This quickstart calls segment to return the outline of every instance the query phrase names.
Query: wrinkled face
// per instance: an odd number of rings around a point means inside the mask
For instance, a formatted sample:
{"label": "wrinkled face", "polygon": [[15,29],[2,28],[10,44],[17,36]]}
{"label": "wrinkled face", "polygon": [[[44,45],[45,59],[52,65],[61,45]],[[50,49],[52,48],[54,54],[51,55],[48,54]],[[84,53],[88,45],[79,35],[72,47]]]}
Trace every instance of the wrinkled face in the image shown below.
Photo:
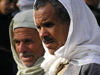
{"label": "wrinkled face", "polygon": [[5,15],[11,13],[15,10],[15,5],[17,0],[0,0],[0,13],[4,14]]}
{"label": "wrinkled face", "polygon": [[37,10],[36,9],[34,13],[36,25],[38,29],[39,33],[39,35],[41,39],[44,43],[45,45],[48,49],[50,53],[50,54],[54,54],[55,51],[65,44],[65,42],[67,38],[69,26],[70,25],[64,24],[61,22],[61,18],[60,20],[57,16],[56,18],[55,11],[55,10],[50,3],[47,3],[44,7],[40,8]]}
{"label": "wrinkled face", "polygon": [[13,39],[15,44],[16,50],[19,56],[19,57],[22,61],[25,66],[30,67],[36,62],[38,58],[42,56],[44,53],[44,51],[41,40],[40,40],[38,32],[34,29],[30,28],[16,28],[18,29],[14,29],[14,38]]}

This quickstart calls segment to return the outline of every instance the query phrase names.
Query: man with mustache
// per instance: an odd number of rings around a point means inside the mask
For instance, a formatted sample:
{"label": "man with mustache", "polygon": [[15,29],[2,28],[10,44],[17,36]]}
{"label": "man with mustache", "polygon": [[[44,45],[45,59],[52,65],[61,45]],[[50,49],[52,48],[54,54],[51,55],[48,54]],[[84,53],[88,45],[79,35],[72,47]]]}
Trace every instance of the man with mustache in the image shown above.
{"label": "man with mustache", "polygon": [[44,56],[45,58],[45,59],[41,65],[46,73],[45,75],[100,75],[100,29],[93,14],[89,9],[83,0],[36,0],[34,4],[34,18],[39,34],[40,38],[43,42],[44,47],[46,52]]}
{"label": "man with mustache", "polygon": [[33,11],[31,10],[25,10],[27,11],[23,11],[15,15],[15,16],[12,20],[12,21],[10,25],[10,30],[9,28],[10,34],[11,48],[15,62],[17,63],[18,69],[17,75],[42,75],[44,74],[44,70],[40,67],[41,64],[44,59],[43,57],[44,53],[44,49],[42,45],[42,43],[39,37],[39,35],[36,29],[33,19]]}

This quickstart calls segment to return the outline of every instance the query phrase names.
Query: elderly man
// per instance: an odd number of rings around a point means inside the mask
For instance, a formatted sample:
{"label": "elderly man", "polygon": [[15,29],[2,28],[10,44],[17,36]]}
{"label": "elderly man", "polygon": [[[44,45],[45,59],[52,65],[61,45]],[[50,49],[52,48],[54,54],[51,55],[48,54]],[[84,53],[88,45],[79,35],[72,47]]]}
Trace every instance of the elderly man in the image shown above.
{"label": "elderly man", "polygon": [[43,67],[46,73],[45,75],[99,75],[100,73],[100,35],[100,30],[98,25],[94,16],[87,6],[83,0],[36,0],[34,6],[34,17],[35,21],[39,34],[40,38],[43,42],[44,47],[46,51],[45,55],[45,59],[42,64],[41,66]]}
{"label": "elderly man", "polygon": [[16,15],[15,16],[12,20],[11,24],[10,25],[10,35],[11,47],[14,59],[18,66],[18,71],[17,75],[43,75],[44,73],[43,69],[40,66],[40,65],[44,58],[42,57],[44,54],[44,49],[42,45],[42,43],[39,37],[39,35],[37,31],[34,23],[32,14],[33,14],[32,10],[28,10],[28,11],[21,12]]}

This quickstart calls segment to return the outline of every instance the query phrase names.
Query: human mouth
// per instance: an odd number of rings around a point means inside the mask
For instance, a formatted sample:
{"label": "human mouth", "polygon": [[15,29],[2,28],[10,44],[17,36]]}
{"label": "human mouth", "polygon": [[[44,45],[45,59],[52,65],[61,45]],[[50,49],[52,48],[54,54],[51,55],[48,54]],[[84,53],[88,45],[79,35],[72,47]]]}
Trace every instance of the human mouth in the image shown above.
{"label": "human mouth", "polygon": [[24,53],[20,53],[20,56],[23,61],[31,61],[34,57],[33,53],[29,52],[22,52]]}
{"label": "human mouth", "polygon": [[53,42],[54,42],[52,38],[46,38],[44,39],[43,40],[43,41],[46,47],[48,48],[52,47]]}

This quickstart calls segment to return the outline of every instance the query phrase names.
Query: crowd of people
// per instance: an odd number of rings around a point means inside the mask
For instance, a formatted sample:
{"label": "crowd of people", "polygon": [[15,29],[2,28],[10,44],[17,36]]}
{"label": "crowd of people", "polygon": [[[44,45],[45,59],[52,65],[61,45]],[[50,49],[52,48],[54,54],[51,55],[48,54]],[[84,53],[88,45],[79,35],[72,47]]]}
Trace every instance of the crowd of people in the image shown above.
{"label": "crowd of people", "polygon": [[0,19],[0,24],[2,25],[0,28],[1,32],[0,43],[0,56],[1,60],[0,65],[0,75],[52,75],[100,75],[100,34],[99,36],[100,30],[100,0],[0,0],[0,14],[1,18]]}

